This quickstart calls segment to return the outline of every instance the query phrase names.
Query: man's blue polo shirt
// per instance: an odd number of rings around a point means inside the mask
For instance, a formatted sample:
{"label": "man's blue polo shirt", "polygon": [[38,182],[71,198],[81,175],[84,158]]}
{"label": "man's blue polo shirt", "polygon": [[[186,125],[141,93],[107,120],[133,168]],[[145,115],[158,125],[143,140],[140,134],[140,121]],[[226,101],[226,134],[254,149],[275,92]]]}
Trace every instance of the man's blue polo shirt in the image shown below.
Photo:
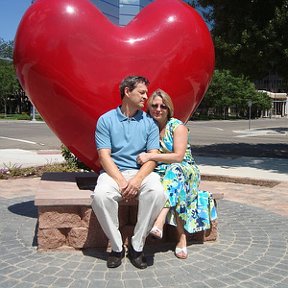
{"label": "man's blue polo shirt", "polygon": [[139,110],[133,117],[129,118],[127,116],[123,115],[119,106],[115,109],[111,110],[100,117],[97,123],[95,137],[97,150],[106,148],[111,150],[111,156],[113,160],[118,167],[120,171],[132,169],[139,169],[140,167],[136,161],[136,157],[142,152],[146,152],[153,149],[159,149],[159,128],[153,119],[144,112]]}

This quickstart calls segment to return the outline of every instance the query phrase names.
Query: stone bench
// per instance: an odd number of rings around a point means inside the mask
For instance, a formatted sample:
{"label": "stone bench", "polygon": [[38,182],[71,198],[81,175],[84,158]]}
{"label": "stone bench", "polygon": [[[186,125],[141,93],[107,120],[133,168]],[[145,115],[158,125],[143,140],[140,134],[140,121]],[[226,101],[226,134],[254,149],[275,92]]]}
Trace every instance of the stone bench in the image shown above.
{"label": "stone bench", "polygon": [[[64,249],[107,248],[109,245],[108,240],[101,228],[91,207],[91,193],[94,189],[97,180],[97,176],[94,172],[88,173],[68,172],[52,172],[50,173],[44,173],[39,182],[39,186],[35,196],[35,204],[38,208],[38,222],[37,241],[39,250]],[[138,200],[134,200],[129,202],[121,201],[119,207],[119,227],[122,234],[124,243],[127,245],[130,238],[132,236],[137,217]],[[193,242],[202,243],[206,241],[215,241],[217,238],[217,220],[211,222],[211,229],[204,232],[200,232],[189,235],[189,242]],[[176,228],[166,225],[162,239],[157,241],[157,243],[176,242]],[[216,193],[212,195],[215,202],[224,198],[222,193]],[[146,244],[155,244],[155,240],[148,236]]]}

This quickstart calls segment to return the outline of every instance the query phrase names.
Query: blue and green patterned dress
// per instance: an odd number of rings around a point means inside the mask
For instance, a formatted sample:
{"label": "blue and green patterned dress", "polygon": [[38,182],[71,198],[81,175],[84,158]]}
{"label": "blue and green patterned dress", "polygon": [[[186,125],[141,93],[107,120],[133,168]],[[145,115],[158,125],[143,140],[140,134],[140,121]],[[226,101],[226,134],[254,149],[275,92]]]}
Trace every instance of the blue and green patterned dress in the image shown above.
{"label": "blue and green patterned dress", "polygon": [[[200,171],[192,156],[190,146],[187,140],[187,147],[183,161],[180,163],[174,163],[170,164],[164,163],[159,163],[155,171],[160,174],[163,186],[168,196],[168,199],[165,207],[171,207],[167,217],[167,224],[176,225],[175,212],[178,213],[179,217],[184,221],[184,228],[188,233],[193,233],[205,230],[210,228],[210,221],[217,218],[214,202],[210,193],[206,191],[199,190],[200,178]],[[169,153],[173,152],[173,136],[175,129],[180,125],[184,125],[181,121],[175,118],[171,118],[167,123],[164,136],[160,142],[160,153]]]}

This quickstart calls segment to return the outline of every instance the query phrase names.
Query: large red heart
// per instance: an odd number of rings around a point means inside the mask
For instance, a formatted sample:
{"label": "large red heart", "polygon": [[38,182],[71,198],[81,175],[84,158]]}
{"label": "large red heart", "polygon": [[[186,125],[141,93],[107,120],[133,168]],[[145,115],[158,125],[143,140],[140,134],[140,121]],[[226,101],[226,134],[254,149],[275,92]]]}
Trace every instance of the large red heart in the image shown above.
{"label": "large red heart", "polygon": [[99,167],[97,163],[98,158],[94,140],[95,124],[100,115],[120,104],[118,85],[125,76],[133,74],[146,76],[151,82],[149,92],[160,87],[172,96],[175,107],[175,116],[185,122],[200,103],[212,77],[214,66],[214,49],[210,34],[204,22],[197,12],[181,0],[156,0],[145,8],[125,27],[119,27],[113,24],[87,0],[37,0],[26,12],[19,25],[15,41],[14,61],[18,78],[22,86],[41,115],[48,125],[66,146],[87,165],[97,171]]}

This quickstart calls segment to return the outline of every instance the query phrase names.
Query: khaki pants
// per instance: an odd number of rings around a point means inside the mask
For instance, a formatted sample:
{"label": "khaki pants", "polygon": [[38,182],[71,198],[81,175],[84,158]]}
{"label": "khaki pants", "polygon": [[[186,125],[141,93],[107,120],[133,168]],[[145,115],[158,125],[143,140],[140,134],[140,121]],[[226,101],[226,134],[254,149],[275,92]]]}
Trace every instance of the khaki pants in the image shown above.
{"label": "khaki pants", "polygon": [[[121,193],[119,192],[119,188],[115,180],[106,173],[102,173],[98,178],[94,192],[91,196],[93,200],[92,203],[92,208],[105,234],[111,242],[112,250],[116,252],[122,251],[123,241],[119,230],[118,211],[118,202],[122,200]],[[137,251],[142,251],[147,237],[156,219],[164,205],[167,199],[162,186],[159,175],[153,172],[143,179],[138,196],[139,201],[137,222],[134,230],[134,234],[131,240],[133,248]],[[134,176],[139,170],[127,170],[122,172],[125,178],[128,180]]]}

